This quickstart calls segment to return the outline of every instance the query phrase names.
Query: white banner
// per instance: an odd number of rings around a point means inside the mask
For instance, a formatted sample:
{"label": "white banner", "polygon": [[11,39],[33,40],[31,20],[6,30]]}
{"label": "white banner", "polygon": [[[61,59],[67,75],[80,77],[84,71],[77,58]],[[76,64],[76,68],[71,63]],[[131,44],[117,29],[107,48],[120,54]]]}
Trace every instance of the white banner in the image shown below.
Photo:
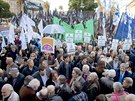
{"label": "white banner", "polygon": [[98,46],[105,46],[105,36],[98,36]]}
{"label": "white banner", "polygon": [[82,34],[82,30],[76,30],[75,33],[75,40],[78,42],[82,42],[82,37],[83,39]]}
{"label": "white banner", "polygon": [[73,43],[73,34],[71,33],[67,33],[66,36],[66,43]]}
{"label": "white banner", "polygon": [[84,35],[84,42],[86,43],[90,43],[91,38],[91,34],[87,32],[85,32]]}
{"label": "white banner", "polygon": [[132,45],[132,41],[129,39],[125,39],[123,47],[123,50],[129,50],[131,45]]}
{"label": "white banner", "polygon": [[116,51],[117,49],[118,43],[118,39],[113,39],[112,44],[112,45],[111,49]]}
{"label": "white banner", "polygon": [[75,53],[75,44],[73,43],[67,43],[67,52],[68,54],[72,54]]}

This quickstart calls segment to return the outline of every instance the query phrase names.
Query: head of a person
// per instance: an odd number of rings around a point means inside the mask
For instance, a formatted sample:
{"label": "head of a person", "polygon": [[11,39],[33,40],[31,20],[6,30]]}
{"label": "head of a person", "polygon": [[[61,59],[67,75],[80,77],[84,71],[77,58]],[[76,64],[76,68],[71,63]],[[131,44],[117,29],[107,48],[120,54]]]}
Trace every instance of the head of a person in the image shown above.
{"label": "head of a person", "polygon": [[64,56],[63,57],[65,62],[69,62],[69,55],[68,54],[64,54]]}
{"label": "head of a person", "polygon": [[83,65],[88,63],[88,61],[87,56],[84,55],[80,58],[82,58],[82,63]]}
{"label": "head of a person", "polygon": [[76,78],[80,76],[81,76],[82,72],[81,71],[78,67],[74,67],[72,73],[72,78]]}
{"label": "head of a person", "polygon": [[124,61],[127,62],[129,61],[129,56],[126,55],[124,58]]}
{"label": "head of a person", "polygon": [[61,86],[61,84],[65,84],[66,82],[66,77],[63,75],[59,75],[58,78],[58,82]]}
{"label": "head of a person", "polygon": [[95,51],[92,51],[90,55],[93,59],[96,55]]}
{"label": "head of a person", "polygon": [[100,60],[97,65],[97,67],[96,67],[99,73],[103,73],[105,68],[105,61],[101,60]]}
{"label": "head of a person", "polygon": [[119,82],[114,82],[113,84],[113,88],[114,92],[120,92],[124,91],[122,84]]}
{"label": "head of a person", "polygon": [[16,51],[16,47],[15,46],[11,46],[11,49],[14,53]]}
{"label": "head of a person", "polygon": [[119,60],[118,56],[116,54],[114,57],[113,55],[113,60],[116,62],[120,61]]}
{"label": "head of a person", "polygon": [[55,86],[51,85],[49,85],[48,87],[47,85],[48,95],[49,96],[56,94],[55,93]]}
{"label": "head of a person", "polygon": [[32,79],[34,79],[34,77],[30,75],[29,75],[25,77],[24,80],[24,86],[27,86]]}
{"label": "head of a person", "polygon": [[116,75],[116,73],[114,69],[110,69],[108,72],[108,77],[110,78],[114,78]]}
{"label": "head of a person", "polygon": [[39,68],[39,74],[43,76],[46,74],[46,71],[45,67],[41,66]]}
{"label": "head of a person", "polygon": [[89,82],[93,82],[98,80],[98,76],[96,72],[93,72],[89,74],[87,78],[88,83]]}
{"label": "head of a person", "polygon": [[90,53],[93,49],[93,46],[92,45],[88,45],[88,50]]}
{"label": "head of a person", "polygon": [[43,67],[47,68],[48,66],[48,60],[43,60],[41,64]]}
{"label": "head of a person", "polygon": [[2,88],[1,90],[3,98],[5,98],[9,97],[14,90],[12,86],[13,85],[7,84],[5,84]]}
{"label": "head of a person", "polygon": [[41,100],[45,98],[47,98],[48,90],[47,88],[43,88],[36,94],[39,99]]}
{"label": "head of a person", "polygon": [[14,67],[12,69],[11,67],[9,74],[14,78],[15,78],[19,75],[19,71],[18,68]]}
{"label": "head of a person", "polygon": [[133,83],[133,79],[130,77],[125,77],[123,81],[123,87],[126,88],[132,87]]}
{"label": "head of a person", "polygon": [[54,81],[57,81],[58,77],[58,72],[54,70],[52,70],[49,77],[51,79]]}
{"label": "head of a person", "polygon": [[2,77],[4,73],[4,72],[0,67],[0,77]]}
{"label": "head of a person", "polygon": [[28,59],[27,61],[29,68],[33,68],[34,64],[34,61],[32,59]]}
{"label": "head of a person", "polygon": [[78,51],[81,51],[82,49],[83,48],[79,45],[77,48]]}
{"label": "head of a person", "polygon": [[13,63],[13,58],[9,57],[7,57],[6,60],[6,64],[9,65]]}
{"label": "head of a person", "polygon": [[40,84],[39,80],[34,78],[35,79],[33,79],[29,82],[27,86],[31,88],[35,91],[38,90],[38,89],[40,85]]}
{"label": "head of a person", "polygon": [[87,65],[83,65],[82,70],[83,73],[88,73],[89,72],[89,68],[91,68]]}
{"label": "head of a person", "polygon": [[2,51],[4,52],[2,53],[6,53],[8,50],[5,46]]}
{"label": "head of a person", "polygon": [[25,65],[26,67],[27,63],[28,58],[27,57],[23,57],[21,61],[21,63]]}
{"label": "head of a person", "polygon": [[120,70],[123,74],[126,70],[127,65],[125,63],[121,63],[120,66]]}
{"label": "head of a person", "polygon": [[30,59],[34,60],[36,57],[36,52],[35,54],[34,52],[30,54]]}
{"label": "head of a person", "polygon": [[126,94],[125,101],[135,101],[135,95],[133,94],[128,94],[127,96]]}
{"label": "head of a person", "polygon": [[107,101],[107,99],[105,95],[103,94],[101,94],[96,97],[96,101]]}
{"label": "head of a person", "polygon": [[82,84],[78,81],[76,81],[73,85],[73,91],[76,93],[81,92],[82,88]]}
{"label": "head of a person", "polygon": [[63,59],[63,56],[64,55],[60,54],[57,56],[57,59],[60,63]]}

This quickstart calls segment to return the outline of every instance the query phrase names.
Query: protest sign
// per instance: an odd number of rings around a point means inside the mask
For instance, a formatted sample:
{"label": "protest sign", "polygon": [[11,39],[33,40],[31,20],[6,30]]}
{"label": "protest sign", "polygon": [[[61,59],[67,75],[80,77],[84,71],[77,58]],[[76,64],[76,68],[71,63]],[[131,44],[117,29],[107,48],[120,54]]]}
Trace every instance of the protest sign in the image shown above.
{"label": "protest sign", "polygon": [[87,32],[85,32],[84,35],[84,41],[85,43],[89,43],[91,38],[91,34]]}
{"label": "protest sign", "polygon": [[105,37],[103,36],[98,36],[98,46],[105,46]]}
{"label": "protest sign", "polygon": [[69,33],[67,33],[66,36],[66,43],[73,43],[73,34]]}

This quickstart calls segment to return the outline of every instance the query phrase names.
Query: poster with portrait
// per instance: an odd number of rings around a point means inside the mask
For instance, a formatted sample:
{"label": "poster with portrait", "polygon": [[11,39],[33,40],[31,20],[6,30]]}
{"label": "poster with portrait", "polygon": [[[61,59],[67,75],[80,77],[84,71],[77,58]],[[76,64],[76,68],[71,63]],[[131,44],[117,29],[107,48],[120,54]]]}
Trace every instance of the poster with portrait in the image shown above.
{"label": "poster with portrait", "polygon": [[75,30],[75,40],[76,44],[78,42],[83,42],[82,31],[83,30]]}
{"label": "poster with portrait", "polygon": [[72,33],[67,33],[66,36],[66,43],[73,43],[73,38],[74,38]]}
{"label": "poster with portrait", "polygon": [[85,32],[84,35],[84,42],[86,43],[90,43],[91,38],[91,34],[87,32]]}

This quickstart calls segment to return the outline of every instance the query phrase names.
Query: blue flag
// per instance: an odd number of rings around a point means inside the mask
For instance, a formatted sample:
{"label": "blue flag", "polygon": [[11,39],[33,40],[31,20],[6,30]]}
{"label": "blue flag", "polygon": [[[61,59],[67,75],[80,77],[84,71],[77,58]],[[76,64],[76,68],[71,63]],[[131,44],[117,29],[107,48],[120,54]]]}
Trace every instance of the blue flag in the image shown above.
{"label": "blue flag", "polygon": [[120,20],[117,30],[115,35],[115,39],[118,39],[119,41],[124,40],[128,37],[128,22],[129,18],[127,14],[125,13],[123,13]]}
{"label": "blue flag", "polygon": [[135,18],[133,19],[132,20],[131,26],[132,32],[131,31],[132,39],[135,39]]}

